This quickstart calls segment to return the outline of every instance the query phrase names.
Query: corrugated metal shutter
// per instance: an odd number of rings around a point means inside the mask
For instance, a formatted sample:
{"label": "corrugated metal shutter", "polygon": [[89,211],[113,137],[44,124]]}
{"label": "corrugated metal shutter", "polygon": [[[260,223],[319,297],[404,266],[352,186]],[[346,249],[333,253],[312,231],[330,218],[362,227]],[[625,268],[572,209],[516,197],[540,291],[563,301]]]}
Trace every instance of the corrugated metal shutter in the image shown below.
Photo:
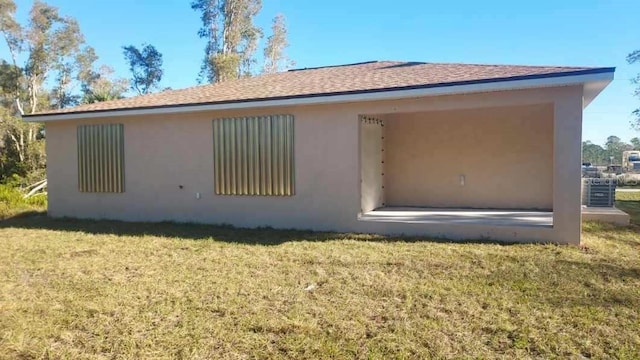
{"label": "corrugated metal shutter", "polygon": [[77,129],[78,163],[78,183],[80,192],[108,192],[119,193],[124,192],[124,124],[101,124],[99,125],[80,125]]}
{"label": "corrugated metal shutter", "polygon": [[215,189],[215,194],[228,195],[250,195],[289,196],[294,195],[294,128],[292,115],[273,115],[269,116],[231,118],[217,119],[213,121]]}

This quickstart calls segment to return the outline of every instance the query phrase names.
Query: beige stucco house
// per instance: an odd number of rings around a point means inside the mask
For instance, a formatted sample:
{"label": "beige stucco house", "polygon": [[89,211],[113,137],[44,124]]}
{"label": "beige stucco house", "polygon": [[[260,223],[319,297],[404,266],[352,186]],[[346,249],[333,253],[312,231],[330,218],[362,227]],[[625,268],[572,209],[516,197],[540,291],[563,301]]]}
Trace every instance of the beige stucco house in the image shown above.
{"label": "beige stucco house", "polygon": [[382,62],[365,63],[298,70],[111,101],[25,116],[26,121],[46,122],[50,216],[145,221],[181,221],[230,224],[245,227],[258,226],[443,237],[451,239],[489,239],[505,241],[534,241],[573,244],[580,243],[581,204],[580,183],[582,111],[613,79],[614,68],[593,68]]}

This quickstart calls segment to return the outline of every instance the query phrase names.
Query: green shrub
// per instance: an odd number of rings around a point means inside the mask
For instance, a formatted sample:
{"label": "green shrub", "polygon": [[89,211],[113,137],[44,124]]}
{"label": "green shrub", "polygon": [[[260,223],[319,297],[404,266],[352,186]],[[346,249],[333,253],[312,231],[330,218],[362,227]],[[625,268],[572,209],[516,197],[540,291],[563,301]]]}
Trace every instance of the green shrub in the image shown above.
{"label": "green shrub", "polygon": [[25,200],[22,193],[16,188],[8,185],[0,185],[0,202],[9,207],[17,207],[25,204]]}
{"label": "green shrub", "polygon": [[45,209],[47,205],[47,194],[38,194],[28,198],[24,198],[24,193],[20,191],[17,187],[6,185],[0,185],[0,219],[6,218],[17,214],[24,211],[33,211],[31,210],[41,211]]}
{"label": "green shrub", "polygon": [[29,205],[33,206],[42,207],[46,207],[47,205],[47,195],[43,193],[39,193],[28,198],[24,199],[24,202]]}

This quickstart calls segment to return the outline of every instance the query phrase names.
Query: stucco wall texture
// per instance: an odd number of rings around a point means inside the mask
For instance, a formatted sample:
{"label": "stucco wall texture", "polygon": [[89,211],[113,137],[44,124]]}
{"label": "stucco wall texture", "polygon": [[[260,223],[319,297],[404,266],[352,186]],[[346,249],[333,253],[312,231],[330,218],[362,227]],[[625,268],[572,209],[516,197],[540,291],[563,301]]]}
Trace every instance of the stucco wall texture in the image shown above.
{"label": "stucco wall texture", "polygon": [[371,211],[384,205],[384,178],[383,174],[384,170],[383,155],[384,127],[384,121],[378,117],[362,116],[360,124],[360,153],[361,191],[361,211],[366,212]]}
{"label": "stucco wall texture", "polygon": [[[542,89],[429,97],[412,99],[308,106],[297,106],[150,116],[98,118],[74,121],[54,121],[46,124],[47,139],[49,194],[49,215],[133,221],[161,221],[165,220],[230,224],[250,227],[267,225],[275,227],[447,237],[453,239],[490,239],[510,241],[550,241],[560,243],[580,243],[580,154],[582,107],[582,87],[559,87]],[[406,117],[410,113],[471,110],[494,115],[470,120],[468,125],[456,119],[469,133],[473,123],[488,123],[495,132],[501,129],[500,120],[505,118],[505,126],[514,137],[524,128],[543,132],[524,134],[518,138],[535,137],[546,146],[519,145],[510,140],[501,146],[523,146],[522,151],[533,149],[542,153],[544,160],[529,165],[544,173],[547,179],[543,186],[527,182],[522,175],[522,188],[533,188],[541,198],[537,203],[530,197],[523,198],[527,207],[537,206],[548,207],[550,199],[548,176],[552,174],[553,227],[494,227],[480,224],[456,225],[446,223],[432,224],[378,223],[359,221],[361,203],[360,140],[360,114],[370,114],[400,124],[396,130],[402,133],[403,121],[416,124],[421,116]],[[295,169],[296,195],[289,197],[214,195],[212,120],[216,118],[266,114],[292,114],[295,118]],[[125,192],[120,194],[106,193],[82,193],[78,191],[76,128],[78,124],[123,123],[125,143]],[[523,120],[506,120],[513,111],[494,108],[522,106],[533,113]],[[471,159],[481,150],[475,148],[481,139],[469,142],[455,141],[466,146]],[[465,170],[472,186],[477,179],[466,164],[463,169],[451,169],[453,175]],[[408,198],[397,187],[390,195],[396,202]],[[482,205],[483,196],[475,195],[473,205]],[[446,152],[434,147],[439,159]],[[396,167],[401,170],[403,165],[397,162]],[[427,191],[425,200],[432,199]],[[485,131],[478,126],[479,135]],[[553,111],[553,121],[548,120]]]}
{"label": "stucco wall texture", "polygon": [[390,206],[414,206],[513,209],[537,209],[550,210],[553,206],[553,104],[430,112],[391,115],[386,120],[385,151],[385,205]]}

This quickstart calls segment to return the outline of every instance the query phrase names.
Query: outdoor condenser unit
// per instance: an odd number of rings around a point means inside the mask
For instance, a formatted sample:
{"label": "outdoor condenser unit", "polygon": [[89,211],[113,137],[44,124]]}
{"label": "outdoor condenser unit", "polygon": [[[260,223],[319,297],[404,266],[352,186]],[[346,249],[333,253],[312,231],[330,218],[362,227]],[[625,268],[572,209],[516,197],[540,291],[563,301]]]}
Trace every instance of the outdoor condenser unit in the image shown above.
{"label": "outdoor condenser unit", "polygon": [[617,183],[617,179],[607,178],[582,178],[582,204],[588,207],[613,207],[615,199],[615,191]]}

